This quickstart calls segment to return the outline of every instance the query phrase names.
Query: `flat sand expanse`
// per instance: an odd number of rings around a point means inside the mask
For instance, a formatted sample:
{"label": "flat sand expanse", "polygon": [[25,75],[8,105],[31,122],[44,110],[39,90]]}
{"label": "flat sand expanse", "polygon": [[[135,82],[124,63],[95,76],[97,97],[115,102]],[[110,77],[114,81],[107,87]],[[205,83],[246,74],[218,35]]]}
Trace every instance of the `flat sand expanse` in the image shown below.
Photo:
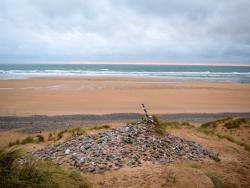
{"label": "flat sand expanse", "polygon": [[19,116],[36,115],[55,115],[78,114],[98,114],[121,113],[128,113],[132,112],[141,113],[141,103],[145,103],[151,113],[156,113],[160,114],[167,113],[207,113],[230,112],[250,112],[250,84],[230,83],[195,82],[154,78],[138,78],[84,77],[78,78],[69,77],[65,78],[39,78],[24,80],[0,80],[0,116],[4,116],[15,115]]}

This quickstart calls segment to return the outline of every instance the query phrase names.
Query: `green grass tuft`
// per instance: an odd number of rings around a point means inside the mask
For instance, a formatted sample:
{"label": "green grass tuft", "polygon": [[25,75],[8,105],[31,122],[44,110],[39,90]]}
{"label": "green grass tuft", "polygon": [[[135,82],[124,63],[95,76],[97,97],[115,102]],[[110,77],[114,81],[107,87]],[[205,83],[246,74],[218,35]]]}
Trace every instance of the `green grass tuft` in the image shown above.
{"label": "green grass tuft", "polygon": [[223,183],[219,177],[214,175],[208,174],[208,176],[211,180],[213,183],[215,187],[216,188],[229,188],[232,187],[228,185],[224,183]]}
{"label": "green grass tuft", "polygon": [[216,129],[217,125],[223,123],[222,126],[224,126],[228,129],[236,128],[240,127],[241,124],[244,124],[248,122],[248,119],[244,118],[240,118],[234,119],[230,118],[226,118],[224,119],[215,121],[206,123],[201,125],[197,130],[203,133],[208,134],[214,135],[221,139],[226,139],[231,142],[243,147],[246,151],[250,151],[250,145],[248,144],[235,139],[232,136],[228,135],[223,135],[219,133],[216,132]]}
{"label": "green grass tuft", "polygon": [[[62,138],[65,133],[69,133],[73,136],[81,135],[86,134],[86,131],[99,130],[104,129],[108,129],[112,127],[109,125],[102,125],[100,126],[96,125],[96,126],[84,128],[79,127],[75,128],[71,128],[65,129],[57,133],[57,138],[54,140],[58,140]],[[52,140],[53,140],[54,137],[52,133],[49,133],[49,139]]]}
{"label": "green grass tuft", "polygon": [[34,136],[29,136],[20,141],[19,139],[14,142],[10,142],[8,145],[8,147],[11,147],[15,145],[18,145],[23,144],[21,145],[32,143],[39,143],[44,142],[44,137],[41,135],[38,135]]}
{"label": "green grass tuft", "polygon": [[181,123],[173,121],[164,121],[160,120],[158,116],[154,115],[152,116],[155,123],[154,122],[155,126],[154,128],[156,133],[162,136],[165,135],[166,131],[166,129],[172,129],[189,128],[194,128],[194,126],[187,122],[183,122]]}
{"label": "green grass tuft", "polygon": [[196,163],[189,163],[188,165],[190,168],[199,169],[201,168],[201,165]]}
{"label": "green grass tuft", "polygon": [[15,145],[19,145],[20,144],[20,140],[19,139],[13,142],[9,142],[8,147],[11,147]]}
{"label": "green grass tuft", "polygon": [[21,141],[21,145],[22,144],[34,143],[35,141],[33,137],[29,136],[25,138]]}
{"label": "green grass tuft", "polygon": [[44,142],[44,137],[41,135],[37,135],[36,134],[35,139],[38,143],[43,142]]}
{"label": "green grass tuft", "polygon": [[225,123],[224,125],[227,129],[238,128],[243,124],[247,123],[248,122],[247,119],[243,118],[238,118],[236,119],[235,119]]}
{"label": "green grass tuft", "polygon": [[12,148],[10,149],[0,150],[0,187],[10,188],[15,187],[21,188],[26,187],[54,188],[52,187],[61,188],[67,188],[76,187],[87,188],[91,185],[79,175],[81,174],[71,171],[65,170],[59,166],[51,162],[41,161],[31,161],[29,160],[22,164],[18,163],[17,160],[22,157],[23,153],[22,149]]}
{"label": "green grass tuft", "polygon": [[154,123],[154,129],[155,133],[161,136],[164,136],[166,134],[166,130],[165,129],[162,125],[160,120],[158,116],[154,115],[152,116]]}
{"label": "green grass tuft", "polygon": [[57,136],[55,132],[51,133],[49,133],[48,136],[48,141],[56,141],[57,140]]}
{"label": "green grass tuft", "polygon": [[230,117],[226,117],[228,118],[221,119],[214,121],[208,122],[201,125],[200,127],[204,129],[206,128],[215,129],[219,124],[224,123],[233,119]]}
{"label": "green grass tuft", "polygon": [[67,129],[65,129],[57,133],[57,140],[61,139],[63,137],[64,133],[65,133],[69,130]]}
{"label": "green grass tuft", "polygon": [[109,129],[112,127],[109,125],[102,125],[100,126],[96,126],[85,128],[84,130],[88,131],[95,130]]}

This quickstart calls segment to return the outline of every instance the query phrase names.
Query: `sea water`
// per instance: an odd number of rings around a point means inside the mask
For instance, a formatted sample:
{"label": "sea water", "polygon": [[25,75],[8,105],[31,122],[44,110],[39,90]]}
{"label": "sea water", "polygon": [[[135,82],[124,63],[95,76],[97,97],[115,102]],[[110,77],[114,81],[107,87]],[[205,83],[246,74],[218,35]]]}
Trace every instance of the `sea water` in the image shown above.
{"label": "sea water", "polygon": [[149,77],[160,77],[177,79],[192,80],[207,80],[220,81],[231,82],[250,83],[250,67],[244,66],[221,66],[187,65],[150,65],[112,64],[0,64],[0,80],[17,79],[26,79],[34,77],[42,77],[65,76],[106,76]]}

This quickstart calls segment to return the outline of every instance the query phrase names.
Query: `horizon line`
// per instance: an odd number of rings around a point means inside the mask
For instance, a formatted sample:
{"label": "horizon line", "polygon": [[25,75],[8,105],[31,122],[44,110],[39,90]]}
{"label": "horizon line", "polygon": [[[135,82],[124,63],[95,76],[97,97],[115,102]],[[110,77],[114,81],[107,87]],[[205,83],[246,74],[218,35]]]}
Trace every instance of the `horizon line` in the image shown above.
{"label": "horizon line", "polygon": [[46,63],[40,62],[30,63],[32,62],[24,63],[0,63],[0,65],[9,64],[9,65],[14,64],[58,64],[63,64],[88,65],[92,65],[90,64],[97,65],[173,65],[180,66],[184,65],[185,66],[233,66],[250,67],[250,64],[238,63],[240,64],[234,63],[226,63],[220,62],[222,63],[216,62],[218,63],[200,62],[186,62],[182,61],[178,62],[172,61],[108,61],[104,60],[94,61],[89,60],[91,61],[47,61]]}
{"label": "horizon line", "polygon": [[[208,63],[196,62],[198,63],[192,62],[186,62],[162,61],[72,61],[68,62],[65,62],[61,64],[100,64],[120,65],[118,64],[125,65],[178,65],[195,66],[237,66],[250,67],[250,65],[249,64],[225,63]],[[60,62],[59,63],[60,65]]]}

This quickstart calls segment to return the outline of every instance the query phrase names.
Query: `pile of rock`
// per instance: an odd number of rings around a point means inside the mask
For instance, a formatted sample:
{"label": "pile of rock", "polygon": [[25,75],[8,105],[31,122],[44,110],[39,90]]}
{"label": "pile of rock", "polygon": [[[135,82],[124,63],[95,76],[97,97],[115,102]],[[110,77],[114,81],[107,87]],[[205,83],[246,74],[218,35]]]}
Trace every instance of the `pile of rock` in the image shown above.
{"label": "pile of rock", "polygon": [[139,123],[134,125],[130,124],[129,125],[93,135],[88,135],[76,136],[62,143],[52,145],[44,149],[34,151],[30,154],[40,159],[49,160],[53,160],[60,164],[69,165],[84,172],[101,173],[113,169],[118,169],[124,166],[136,167],[142,165],[143,162],[148,161],[163,163],[169,163],[174,161],[179,158],[183,158],[191,160],[201,160],[208,157],[214,160],[219,160],[218,156],[207,150],[197,143],[185,140],[179,137],[172,136],[167,134],[163,137],[159,136],[154,133],[153,125],[147,125],[143,123]]}

